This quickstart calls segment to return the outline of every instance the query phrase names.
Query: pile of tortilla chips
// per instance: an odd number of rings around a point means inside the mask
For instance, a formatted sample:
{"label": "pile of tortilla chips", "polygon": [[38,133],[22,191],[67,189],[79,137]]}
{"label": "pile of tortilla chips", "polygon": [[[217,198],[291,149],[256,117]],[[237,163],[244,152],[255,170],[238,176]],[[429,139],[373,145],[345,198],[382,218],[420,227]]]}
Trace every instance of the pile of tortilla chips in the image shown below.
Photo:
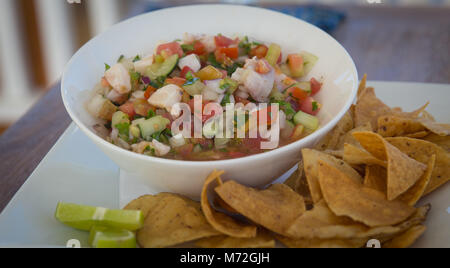
{"label": "pile of tortilla chips", "polygon": [[357,102],[330,133],[312,149],[303,149],[299,167],[284,184],[274,184],[264,189],[250,188],[231,180],[224,183],[221,179],[222,171],[214,171],[205,179],[200,203],[175,194],[166,193],[144,196],[133,201],[124,209],[141,209],[146,216],[144,227],[136,233],[140,247],[163,247],[182,246],[192,241],[196,247],[218,248],[252,248],[275,247],[277,240],[287,247],[306,248],[356,248],[365,247],[368,241],[374,239],[379,240],[383,247],[402,248],[411,246],[426,230],[424,223],[432,205],[416,206],[419,200],[445,184],[450,178],[450,125],[437,123],[431,115],[425,111],[426,105],[413,112],[404,112],[399,108],[390,108],[375,96],[374,89],[365,86],[365,75],[359,88]]}

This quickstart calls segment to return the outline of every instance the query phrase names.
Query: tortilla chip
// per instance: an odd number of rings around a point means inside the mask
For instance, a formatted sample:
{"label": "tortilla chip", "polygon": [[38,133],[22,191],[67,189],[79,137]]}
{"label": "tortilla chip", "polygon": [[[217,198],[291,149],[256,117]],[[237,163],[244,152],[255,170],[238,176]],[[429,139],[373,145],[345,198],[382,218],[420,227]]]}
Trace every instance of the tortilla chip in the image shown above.
{"label": "tortilla chip", "polygon": [[[208,190],[210,186],[214,186],[217,184],[221,185],[222,183],[220,177],[224,172],[222,171],[213,171],[207,178],[204,183],[201,195],[201,207],[205,217],[211,226],[218,231],[224,234],[232,237],[243,238],[248,238],[256,236],[257,228],[258,227],[239,222],[233,218],[221,212],[217,212],[212,208],[208,199]],[[219,181],[219,184],[214,182]]]}
{"label": "tortilla chip", "polygon": [[364,186],[378,191],[384,194],[386,194],[387,190],[387,171],[384,167],[367,165],[366,168],[366,172],[364,180]]}
{"label": "tortilla chip", "polygon": [[450,124],[445,124],[437,123],[428,119],[426,119],[420,118],[422,119],[418,119],[418,120],[425,128],[438,135],[442,136],[446,136],[450,135]]}
{"label": "tortilla chip", "polygon": [[374,89],[375,88],[369,87],[363,90],[359,93],[357,102],[355,108],[355,126],[357,127],[365,124],[370,121],[373,130],[378,129],[378,120],[377,122],[378,117],[391,113],[390,107],[385,104],[380,100],[376,97]]}
{"label": "tortilla chip", "polygon": [[143,213],[144,217],[146,217],[149,211],[159,204],[160,200],[165,197],[169,197],[173,194],[169,193],[161,193],[157,195],[145,195],[138,198],[132,201],[123,208],[125,210],[139,210]]}
{"label": "tortilla chip", "polygon": [[305,204],[309,205],[313,203],[309,188],[304,172],[303,173],[304,169],[303,161],[300,161],[297,170],[283,183],[286,185],[296,192],[304,198]]}
{"label": "tortilla chip", "polygon": [[428,164],[432,155],[436,155],[435,167],[431,176],[431,179],[427,188],[425,191],[424,195],[428,194],[435,190],[450,180],[450,154],[442,148],[430,142],[418,139],[414,139],[401,137],[394,138],[388,138],[387,141],[394,146],[410,157],[422,163]]}
{"label": "tortilla chip", "polygon": [[367,131],[371,131],[373,129],[372,128],[369,122],[365,124],[357,127],[351,130],[344,135],[339,141],[336,147],[337,150],[340,150],[344,148],[344,144],[350,144],[355,146],[360,147],[360,145],[358,141],[354,138],[352,134],[355,132]]}
{"label": "tortilla chip", "polygon": [[377,158],[383,161],[387,161],[387,196],[388,200],[393,200],[410,188],[418,181],[426,169],[425,165],[409,157],[394,146],[389,143],[378,134],[370,132],[355,132],[353,135],[367,151]]}
{"label": "tortilla chip", "polygon": [[422,225],[416,225],[408,230],[402,234],[383,244],[383,248],[407,248],[411,246],[416,242],[418,238],[422,236],[426,230],[426,227]]}
{"label": "tortilla chip", "polygon": [[366,231],[367,227],[359,223],[357,223],[346,217],[340,217],[335,215],[328,207],[324,200],[321,201],[314,205],[313,209],[306,212],[296,219],[293,223],[287,230],[287,236],[296,239],[310,239],[317,238],[322,239],[341,238],[345,239],[354,237],[359,233]]}
{"label": "tortilla chip", "polygon": [[422,132],[423,135],[423,131],[428,130],[438,135],[442,136],[446,136],[450,135],[450,124],[442,124],[434,122],[429,119],[421,118],[407,118],[399,116],[391,115],[384,116],[380,116],[378,119],[378,128],[377,132],[381,135],[385,137],[405,136],[404,135],[418,132]]}
{"label": "tortilla chip", "polygon": [[195,245],[202,248],[275,248],[275,239],[265,232],[258,232],[258,236],[251,238],[240,238],[225,236],[217,236],[206,238],[201,239],[196,242]]}
{"label": "tortilla chip", "polygon": [[437,122],[436,121],[433,115],[428,112],[424,110],[422,113],[423,114],[419,117],[433,122]]}
{"label": "tortilla chip", "polygon": [[441,147],[448,152],[450,152],[450,136],[440,136],[436,134],[432,133],[423,138],[423,140],[425,140],[431,142]]}
{"label": "tortilla chip", "polygon": [[428,186],[430,181],[431,181],[432,172],[433,172],[436,159],[436,155],[432,155],[432,156],[429,161],[427,166],[427,170],[425,172],[416,184],[400,196],[398,199],[406,203],[411,206],[414,206],[420,199],[423,195]]}
{"label": "tortilla chip", "polygon": [[233,214],[237,214],[239,213],[232,208],[224,201],[218,196],[216,196],[213,202],[217,208],[221,208],[222,209],[226,212]]}
{"label": "tortilla chip", "polygon": [[342,137],[354,127],[354,124],[352,116],[349,110],[347,112],[332,130],[314,147],[317,150],[323,151],[326,150],[335,150],[341,138]]}
{"label": "tortilla chip", "polygon": [[387,162],[379,159],[375,157],[368,152],[363,148],[354,146],[354,145],[349,144],[345,144],[344,146],[344,150],[343,159],[344,161],[351,165],[358,165],[362,164],[369,165],[378,165],[383,167],[387,167]]}
{"label": "tortilla chip", "polygon": [[384,226],[371,228],[357,235],[356,238],[364,238],[371,239],[375,238],[383,242],[390,240],[394,237],[404,232],[413,226],[420,224],[426,220],[427,215],[431,208],[430,204],[420,207],[414,212],[414,214],[405,221],[397,225],[393,226]]}
{"label": "tortilla chip", "polygon": [[277,236],[277,238],[281,243],[290,248],[360,248],[365,246],[368,240],[364,239],[293,239],[286,237]]}
{"label": "tortilla chip", "polygon": [[384,194],[372,189],[363,186],[362,183],[358,183],[348,177],[345,173],[323,161],[319,161],[319,181],[323,195],[330,209],[338,216],[347,216],[354,220],[365,224],[370,227],[387,226],[400,223],[405,220],[414,213],[415,209],[399,201],[387,201]]}
{"label": "tortilla chip", "polygon": [[429,133],[428,131],[420,131],[418,132],[404,135],[405,137],[414,138],[421,138],[425,137],[430,134]]}
{"label": "tortilla chip", "polygon": [[259,190],[241,185],[233,181],[227,181],[222,185],[215,188],[216,192],[225,202],[242,215],[272,231],[280,234],[284,234],[286,229],[290,226],[295,219],[305,212],[305,204],[303,198],[286,185],[282,184],[275,184],[264,190]]}
{"label": "tortilla chip", "polygon": [[366,87],[360,94],[357,101],[355,109],[355,127],[363,125],[370,121],[373,130],[378,130],[378,118],[382,116],[391,115],[403,117],[408,118],[417,118],[424,110],[427,107],[428,103],[421,107],[415,111],[411,112],[404,112],[399,108],[392,108],[392,109],[376,97],[375,90],[371,87]]}
{"label": "tortilla chip", "polygon": [[362,182],[361,176],[349,165],[347,163],[332,156],[315,150],[309,149],[303,149],[302,151],[304,167],[305,167],[305,173],[308,184],[313,202],[316,203],[322,199],[322,194],[320,189],[320,185],[318,179],[318,160],[323,160],[340,169],[345,173],[352,179],[358,182]]}
{"label": "tortilla chip", "polygon": [[388,115],[390,116],[382,116],[378,118],[378,128],[377,133],[384,137],[389,137],[402,136],[408,134],[424,131],[425,127],[418,121],[411,118],[404,118],[396,116]]}
{"label": "tortilla chip", "polygon": [[137,233],[137,240],[140,246],[146,248],[152,248],[167,247],[176,245],[206,237],[218,235],[221,234],[213,228],[207,221],[202,212],[200,207],[200,203],[191,200],[176,194],[162,193],[152,197],[148,196],[140,201],[150,202],[144,206],[152,208],[148,211],[145,220],[144,225]]}
{"label": "tortilla chip", "polygon": [[357,93],[357,94],[358,99],[361,94],[365,89],[366,88],[367,74],[364,74],[363,77],[360,82]]}

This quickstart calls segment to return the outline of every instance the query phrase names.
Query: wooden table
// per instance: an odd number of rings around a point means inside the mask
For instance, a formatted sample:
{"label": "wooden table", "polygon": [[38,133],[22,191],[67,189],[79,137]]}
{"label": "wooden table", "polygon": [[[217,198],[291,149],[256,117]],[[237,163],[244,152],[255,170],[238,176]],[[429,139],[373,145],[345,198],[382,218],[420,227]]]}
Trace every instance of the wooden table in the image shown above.
{"label": "wooden table", "polygon": [[[363,6],[361,7],[342,7],[336,8],[347,13],[347,19],[333,34],[352,55],[360,74],[369,73],[369,80],[379,80],[450,83],[450,57],[449,53],[450,35],[450,26],[449,9],[414,8],[402,9],[383,7]],[[49,150],[68,126],[71,121],[63,106],[60,94],[60,83],[54,85],[46,95],[20,120],[6,131],[0,138],[0,212],[7,204]]]}

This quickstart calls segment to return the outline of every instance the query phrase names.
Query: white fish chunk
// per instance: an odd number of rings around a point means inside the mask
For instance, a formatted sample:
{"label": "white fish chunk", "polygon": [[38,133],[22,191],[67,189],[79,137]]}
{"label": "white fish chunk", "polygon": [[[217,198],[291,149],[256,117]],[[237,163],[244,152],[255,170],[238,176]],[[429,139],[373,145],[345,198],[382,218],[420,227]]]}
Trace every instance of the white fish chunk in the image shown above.
{"label": "white fish chunk", "polygon": [[105,78],[108,82],[118,93],[123,94],[127,93],[131,91],[131,87],[130,76],[128,71],[122,64],[118,63],[114,65],[111,68],[105,72]]}
{"label": "white fish chunk", "polygon": [[180,102],[182,98],[183,92],[183,90],[178,86],[173,84],[169,84],[159,89],[151,95],[151,96],[148,100],[149,103],[154,106],[159,108],[163,108],[170,112],[173,105]]}

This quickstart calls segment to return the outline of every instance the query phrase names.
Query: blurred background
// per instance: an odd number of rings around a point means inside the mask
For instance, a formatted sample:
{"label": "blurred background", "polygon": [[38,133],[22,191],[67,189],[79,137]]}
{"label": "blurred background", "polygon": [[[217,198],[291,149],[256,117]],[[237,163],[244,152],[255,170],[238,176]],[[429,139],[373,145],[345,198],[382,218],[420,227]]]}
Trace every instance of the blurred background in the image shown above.
{"label": "blurred background", "polygon": [[[171,6],[199,3],[228,3],[261,6],[281,11],[306,20],[329,32],[340,41],[352,32],[340,32],[339,27],[349,15],[349,7],[359,6],[367,8],[378,9],[382,12],[386,6],[402,9],[414,8],[427,10],[432,9],[439,10],[440,14],[447,14],[450,19],[450,0],[321,0],[317,1],[297,0],[261,0],[186,1],[116,0],[0,0],[0,133],[22,116],[48,89],[57,84],[65,65],[76,50],[94,36],[105,30],[111,25],[129,17],[149,11]],[[381,61],[376,57],[366,60],[363,56],[365,46],[372,49],[383,49],[372,45],[362,38],[361,42],[367,42],[354,49],[351,44],[344,45],[356,61],[358,68],[364,70],[365,61]],[[379,70],[368,78],[373,80],[411,80],[398,73]],[[434,76],[430,73],[422,78],[417,78],[418,82],[429,82],[446,83],[449,70],[444,68],[444,76]],[[444,27],[447,34],[436,46],[448,55],[449,47],[449,24],[447,20],[438,27]],[[362,12],[358,26],[364,28],[364,14]],[[433,31],[426,23],[419,31]],[[412,12],[409,19],[414,20],[414,12]],[[396,24],[391,27],[401,27]]]}

